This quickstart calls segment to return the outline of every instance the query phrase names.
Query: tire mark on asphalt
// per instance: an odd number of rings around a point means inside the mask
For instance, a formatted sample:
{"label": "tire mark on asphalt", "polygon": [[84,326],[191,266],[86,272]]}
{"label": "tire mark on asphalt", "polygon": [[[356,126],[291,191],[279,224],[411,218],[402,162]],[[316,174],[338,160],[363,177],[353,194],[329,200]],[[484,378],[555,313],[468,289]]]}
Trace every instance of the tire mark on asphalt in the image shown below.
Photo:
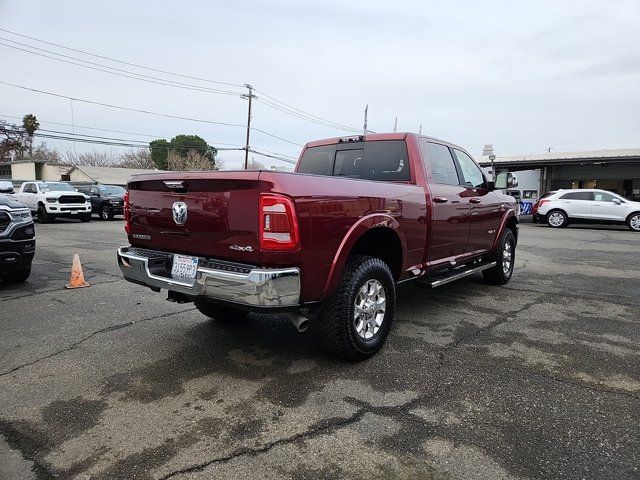
{"label": "tire mark on asphalt", "polygon": [[83,343],[95,336],[103,333],[107,333],[129,327],[141,323],[153,320],[165,318],[171,316],[176,315],[195,310],[195,307],[177,312],[173,312],[157,316],[142,319],[121,324],[109,326],[95,331],[87,335],[81,339],[64,348],[30,362],[25,363],[6,371],[0,373],[0,377],[4,377],[21,369],[38,363],[42,361],[53,357],[60,354],[74,350]]}

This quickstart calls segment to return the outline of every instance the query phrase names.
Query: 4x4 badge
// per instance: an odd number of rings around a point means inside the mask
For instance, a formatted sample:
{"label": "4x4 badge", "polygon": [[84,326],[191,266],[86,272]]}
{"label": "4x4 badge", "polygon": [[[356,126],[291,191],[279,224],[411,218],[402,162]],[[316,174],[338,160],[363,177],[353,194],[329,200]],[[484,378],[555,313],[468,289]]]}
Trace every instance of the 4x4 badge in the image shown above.
{"label": "4x4 badge", "polygon": [[187,211],[187,207],[186,203],[182,202],[174,202],[172,206],[172,210],[173,218],[174,222],[178,225],[184,225],[186,222],[188,213]]}

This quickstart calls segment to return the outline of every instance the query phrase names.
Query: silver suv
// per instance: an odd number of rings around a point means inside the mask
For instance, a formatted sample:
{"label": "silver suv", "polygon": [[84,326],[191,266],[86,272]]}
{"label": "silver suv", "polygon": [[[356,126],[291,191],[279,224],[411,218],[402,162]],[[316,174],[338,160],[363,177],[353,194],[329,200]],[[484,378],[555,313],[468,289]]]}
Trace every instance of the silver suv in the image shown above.
{"label": "silver suv", "polygon": [[598,189],[571,189],[552,192],[542,197],[534,206],[534,212],[535,220],[541,223],[545,222],[550,226],[556,228],[564,227],[571,223],[600,223],[625,224],[633,231],[640,232],[640,202],[631,201],[611,192]]}

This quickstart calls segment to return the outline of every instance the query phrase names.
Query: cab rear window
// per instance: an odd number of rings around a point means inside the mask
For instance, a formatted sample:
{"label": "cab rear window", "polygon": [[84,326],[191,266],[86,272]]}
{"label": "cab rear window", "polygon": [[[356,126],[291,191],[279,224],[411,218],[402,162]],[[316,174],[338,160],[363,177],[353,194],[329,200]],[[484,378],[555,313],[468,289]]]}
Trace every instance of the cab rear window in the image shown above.
{"label": "cab rear window", "polygon": [[388,140],[384,141],[374,141],[311,147],[306,149],[300,161],[297,172],[302,173],[327,176],[338,176],[379,181],[409,181],[411,177],[406,145],[403,140]]}

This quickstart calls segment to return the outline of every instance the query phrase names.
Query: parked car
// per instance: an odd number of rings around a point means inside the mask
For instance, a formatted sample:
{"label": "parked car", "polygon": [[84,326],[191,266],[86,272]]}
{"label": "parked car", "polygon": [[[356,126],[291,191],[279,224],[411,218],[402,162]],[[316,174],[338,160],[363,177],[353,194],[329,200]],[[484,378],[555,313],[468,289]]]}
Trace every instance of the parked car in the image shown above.
{"label": "parked car", "polygon": [[113,220],[114,216],[123,214],[123,209],[124,195],[126,191],[123,187],[112,185],[92,185],[79,187],[78,191],[89,196],[92,207],[92,212],[98,215],[101,220]]}
{"label": "parked car", "polygon": [[11,181],[1,180],[0,181],[0,194],[13,194],[15,193],[13,184]]}
{"label": "parked car", "polygon": [[26,281],[30,274],[32,261],[35,253],[35,233],[33,221],[30,211],[26,206],[11,199],[4,194],[0,194],[0,279],[4,282],[12,283]]}
{"label": "parked car", "polygon": [[363,360],[380,349],[389,333],[396,308],[396,283],[419,278],[425,286],[436,287],[480,271],[489,284],[505,284],[513,274],[518,228],[517,203],[497,189],[516,186],[508,174],[500,174],[498,186],[488,180],[470,155],[457,145],[415,134],[391,133],[323,140],[307,143],[293,173],[266,171],[212,172],[172,172],[132,176],[125,201],[125,227],[130,245],[117,249],[118,262],[125,279],[155,290],[168,289],[168,301],[191,302],[208,317],[231,320],[243,317],[248,311],[287,312],[296,329],[304,330],[311,320],[318,323],[318,334],[329,349],[343,358]]}
{"label": "parked car", "polygon": [[541,223],[546,223],[550,226],[556,228],[565,227],[571,223],[589,223],[626,224],[630,230],[640,232],[640,202],[634,202],[608,191],[597,189],[573,189],[569,190],[561,190],[550,192],[542,197],[536,204],[535,219]]}
{"label": "parked car", "polygon": [[46,223],[54,221],[56,217],[78,218],[83,222],[89,222],[91,219],[91,206],[88,196],[78,192],[70,184],[63,182],[50,182],[37,181],[33,182],[26,182],[22,184],[17,194],[13,196],[15,200],[27,206],[31,211],[36,213],[37,219],[40,223]]}

